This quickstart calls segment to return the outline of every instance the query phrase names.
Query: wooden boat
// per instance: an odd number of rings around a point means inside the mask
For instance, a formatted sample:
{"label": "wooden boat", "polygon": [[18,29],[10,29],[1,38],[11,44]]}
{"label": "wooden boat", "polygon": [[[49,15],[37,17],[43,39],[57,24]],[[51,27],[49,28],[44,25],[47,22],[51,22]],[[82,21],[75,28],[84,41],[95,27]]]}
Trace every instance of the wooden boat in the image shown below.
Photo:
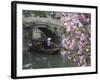
{"label": "wooden boat", "polygon": [[32,44],[29,45],[29,46],[31,50],[32,52],[32,50],[44,53],[53,54],[59,53],[59,52],[61,48],[57,46],[57,45],[53,43],[52,45],[53,46],[49,48],[42,44],[43,42],[44,41],[40,41],[36,40],[37,41],[34,40]]}
{"label": "wooden boat", "polygon": [[59,53],[60,49],[61,49],[59,45],[60,43],[59,39],[58,38],[55,33],[50,30],[46,29],[48,28],[42,27],[38,27],[38,29],[39,29],[45,34],[47,38],[50,37],[53,39],[51,41],[52,43],[50,47],[48,47],[46,41],[47,43],[46,39],[44,40],[39,39],[37,40],[33,39],[31,45],[32,46],[29,46],[31,50],[43,52],[43,53],[54,54]]}

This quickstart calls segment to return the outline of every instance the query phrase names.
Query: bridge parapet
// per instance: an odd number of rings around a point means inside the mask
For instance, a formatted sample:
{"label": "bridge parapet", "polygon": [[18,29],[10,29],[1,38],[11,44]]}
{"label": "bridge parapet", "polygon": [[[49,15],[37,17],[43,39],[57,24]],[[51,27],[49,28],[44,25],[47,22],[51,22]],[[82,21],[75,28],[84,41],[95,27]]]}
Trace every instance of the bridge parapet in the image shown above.
{"label": "bridge parapet", "polygon": [[28,23],[33,22],[37,24],[45,24],[49,23],[53,25],[59,26],[63,26],[63,24],[61,20],[54,19],[50,18],[40,17],[25,17],[27,18],[23,17],[23,21],[24,23]]}

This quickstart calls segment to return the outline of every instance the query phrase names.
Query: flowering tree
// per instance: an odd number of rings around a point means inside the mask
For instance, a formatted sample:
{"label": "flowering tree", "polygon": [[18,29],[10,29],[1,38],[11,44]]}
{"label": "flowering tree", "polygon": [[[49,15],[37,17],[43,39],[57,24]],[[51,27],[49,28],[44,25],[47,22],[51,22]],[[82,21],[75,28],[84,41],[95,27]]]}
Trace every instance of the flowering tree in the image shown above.
{"label": "flowering tree", "polygon": [[75,61],[78,66],[89,66],[91,62],[90,61],[90,56],[91,48],[90,50],[91,43],[90,45],[91,39],[90,39],[91,37],[91,33],[90,35],[91,31],[91,28],[90,30],[91,24],[91,15],[88,13],[62,13],[62,18],[65,30],[66,30],[66,33],[64,37],[63,42],[64,44],[63,45],[68,55],[68,59],[72,60],[74,63]]}

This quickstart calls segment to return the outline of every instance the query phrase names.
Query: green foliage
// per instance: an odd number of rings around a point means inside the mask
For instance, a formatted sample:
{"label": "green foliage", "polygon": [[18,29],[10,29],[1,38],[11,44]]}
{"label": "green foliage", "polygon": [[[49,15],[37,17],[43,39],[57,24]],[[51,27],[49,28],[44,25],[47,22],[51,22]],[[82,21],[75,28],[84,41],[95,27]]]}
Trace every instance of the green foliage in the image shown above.
{"label": "green foliage", "polygon": [[30,17],[31,15],[31,11],[27,10],[23,10],[23,15],[26,17]]}
{"label": "green foliage", "polygon": [[48,22],[46,26],[47,26],[47,29],[52,30],[51,27],[52,29],[51,25],[52,24]]}
{"label": "green foliage", "polygon": [[34,15],[36,16],[43,17],[47,17],[45,12],[43,11],[33,11]]}
{"label": "green foliage", "polygon": [[23,10],[23,15],[25,15],[25,17],[29,17],[33,15],[36,17],[36,16],[43,17],[47,17],[47,13],[44,11],[39,11],[27,10]]}

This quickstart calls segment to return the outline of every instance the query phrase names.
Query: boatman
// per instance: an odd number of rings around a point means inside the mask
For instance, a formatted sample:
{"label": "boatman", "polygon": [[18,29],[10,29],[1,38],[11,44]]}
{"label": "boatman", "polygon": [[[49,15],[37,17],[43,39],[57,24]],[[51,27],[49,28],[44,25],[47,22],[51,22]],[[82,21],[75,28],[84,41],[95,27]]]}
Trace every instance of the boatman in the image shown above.
{"label": "boatman", "polygon": [[47,44],[48,48],[51,48],[51,42],[52,44],[51,39],[50,37],[48,38],[47,39]]}

